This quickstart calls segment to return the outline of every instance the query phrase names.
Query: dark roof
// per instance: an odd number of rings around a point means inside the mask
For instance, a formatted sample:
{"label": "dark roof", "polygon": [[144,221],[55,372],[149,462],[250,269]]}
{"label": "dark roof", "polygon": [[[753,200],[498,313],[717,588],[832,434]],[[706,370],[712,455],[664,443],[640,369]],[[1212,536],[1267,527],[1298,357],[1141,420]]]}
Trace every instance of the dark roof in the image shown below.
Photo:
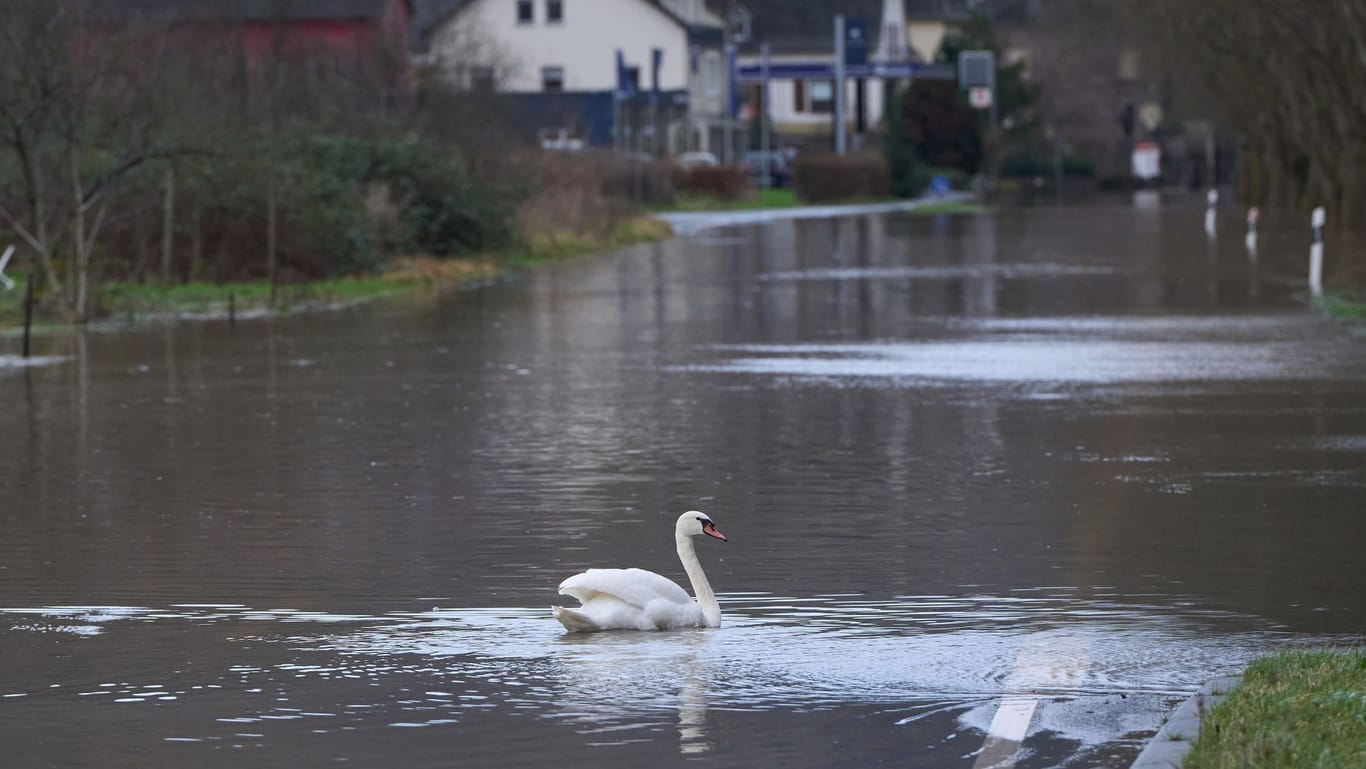
{"label": "dark roof", "polygon": [[862,18],[875,33],[872,45],[876,47],[876,32],[881,26],[883,0],[745,0],[705,0],[708,8],[722,18],[727,18],[728,6],[741,5],[751,13],[751,37],[740,47],[747,51],[757,50],[760,44],[768,43],[774,53],[826,52],[834,50],[834,16],[844,14],[846,18]]}
{"label": "dark roof", "polygon": [[965,21],[975,14],[984,13],[996,20],[1022,20],[1035,17],[1039,12],[1039,0],[906,0],[906,16],[908,21],[927,20],[939,20],[953,22]]}
{"label": "dark roof", "polygon": [[908,21],[940,20],[945,21],[959,21],[966,20],[981,3],[970,0],[906,0],[906,17]]}
{"label": "dark roof", "polygon": [[433,28],[440,22],[444,20],[465,4],[469,0],[413,0],[414,13],[410,27],[410,49],[415,50],[425,50],[428,43],[428,37]]}
{"label": "dark roof", "polygon": [[[96,12],[111,18],[142,18],[166,20],[194,19],[199,20],[254,21],[369,20],[383,17],[393,0],[118,0],[91,4]],[[403,0],[411,6],[413,0]]]}

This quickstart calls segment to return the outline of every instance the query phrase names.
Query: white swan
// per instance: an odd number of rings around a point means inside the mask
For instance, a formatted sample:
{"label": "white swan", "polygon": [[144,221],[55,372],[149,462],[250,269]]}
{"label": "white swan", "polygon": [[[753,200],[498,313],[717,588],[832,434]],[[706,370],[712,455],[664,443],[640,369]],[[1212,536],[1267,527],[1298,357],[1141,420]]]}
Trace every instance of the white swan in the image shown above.
{"label": "white swan", "polygon": [[727,541],[708,516],[698,511],[687,511],[679,517],[674,528],[677,552],[694,590],[696,602],[676,583],[656,573],[639,569],[594,569],[569,577],[560,584],[558,592],[579,600],[582,605],[576,609],[559,606],[552,607],[555,616],[571,633],[617,629],[659,630],[688,627],[720,627],[720,607],[695,554],[692,537],[701,534]]}

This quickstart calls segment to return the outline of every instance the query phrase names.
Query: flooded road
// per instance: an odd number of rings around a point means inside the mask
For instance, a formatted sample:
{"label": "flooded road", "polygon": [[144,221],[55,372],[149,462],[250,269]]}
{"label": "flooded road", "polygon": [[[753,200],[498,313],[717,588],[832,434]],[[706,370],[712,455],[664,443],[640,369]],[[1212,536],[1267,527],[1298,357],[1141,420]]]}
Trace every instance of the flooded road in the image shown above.
{"label": "flooded road", "polygon": [[[536,269],[499,285],[235,327],[213,322],[37,340],[50,366],[0,368],[0,743],[6,767],[361,766],[1126,766],[1171,707],[1207,678],[1283,645],[1358,641],[1366,627],[1366,338],[1303,309],[1302,232],[1265,221],[1259,258],[1249,261],[1239,232],[1208,242],[1199,207],[1138,208],[1119,200],[938,218],[892,215],[746,226]],[[548,611],[560,579],[590,566],[641,566],[684,582],[670,533],[679,511],[709,512],[731,541],[697,543],[724,614],[721,630],[567,636]]]}

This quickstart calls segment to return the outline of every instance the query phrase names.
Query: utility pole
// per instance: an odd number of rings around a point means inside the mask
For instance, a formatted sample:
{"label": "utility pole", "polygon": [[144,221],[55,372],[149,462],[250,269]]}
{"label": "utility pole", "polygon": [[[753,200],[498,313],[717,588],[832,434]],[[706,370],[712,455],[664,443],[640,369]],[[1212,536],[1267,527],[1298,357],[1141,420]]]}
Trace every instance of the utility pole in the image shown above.
{"label": "utility pole", "polygon": [[835,49],[834,76],[834,106],[835,154],[843,156],[846,152],[846,136],[844,95],[845,77],[845,18],[843,14],[837,14],[834,21]]}
{"label": "utility pole", "polygon": [[770,47],[764,42],[761,46],[761,62],[762,78],[759,121],[762,173],[762,187],[766,189],[770,187],[772,182],[770,148],[771,140],[768,122],[769,108]]}
{"label": "utility pole", "polygon": [[728,39],[724,53],[726,72],[725,101],[723,108],[724,141],[723,146],[723,165],[730,165],[734,163],[734,132],[735,74],[736,45]]}

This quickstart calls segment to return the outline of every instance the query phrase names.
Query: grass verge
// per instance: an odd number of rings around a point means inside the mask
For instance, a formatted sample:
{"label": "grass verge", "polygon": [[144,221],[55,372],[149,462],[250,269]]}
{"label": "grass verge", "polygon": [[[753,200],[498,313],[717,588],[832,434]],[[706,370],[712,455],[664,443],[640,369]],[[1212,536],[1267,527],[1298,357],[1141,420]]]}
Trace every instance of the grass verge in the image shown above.
{"label": "grass verge", "polygon": [[[545,234],[534,237],[521,249],[483,257],[438,259],[426,256],[398,257],[378,274],[277,285],[274,306],[270,305],[270,287],[266,281],[215,283],[198,282],[168,286],[136,283],[103,283],[96,301],[97,317],[130,319],[168,316],[225,315],[230,305],[240,314],[271,312],[284,313],[350,304],[392,294],[466,284],[496,277],[506,269],[667,238],[673,234],[668,224],[644,215],[622,220],[608,232],[596,235],[573,232]],[[0,290],[0,329],[21,326],[25,282],[20,276],[13,291]],[[52,326],[50,317],[43,325]]]}
{"label": "grass verge", "polygon": [[523,249],[508,253],[504,258],[516,265],[529,265],[666,239],[672,236],[673,230],[669,224],[647,215],[642,215],[623,220],[606,233],[587,233],[579,231],[557,231],[540,233],[530,238]]}
{"label": "grass verge", "polygon": [[725,200],[710,196],[686,193],[678,193],[675,203],[658,208],[662,212],[696,212],[758,210],[796,207],[802,205],[791,188],[773,188],[756,190],[753,195],[737,200]]}
{"label": "grass verge", "polygon": [[1289,651],[1258,660],[1248,668],[1241,685],[1207,715],[1201,726],[1201,734],[1184,763],[1185,769],[1269,769],[1273,767],[1320,767],[1324,769],[1366,765],[1366,648],[1347,651]]}
{"label": "grass verge", "polygon": [[987,206],[972,201],[946,201],[941,203],[933,203],[918,207],[908,212],[914,215],[929,216],[927,215],[946,215],[975,214],[984,212],[988,210]]}
{"label": "grass verge", "polygon": [[1315,301],[1317,305],[1332,317],[1353,320],[1366,321],[1366,302],[1360,301],[1336,294],[1326,294]]}

